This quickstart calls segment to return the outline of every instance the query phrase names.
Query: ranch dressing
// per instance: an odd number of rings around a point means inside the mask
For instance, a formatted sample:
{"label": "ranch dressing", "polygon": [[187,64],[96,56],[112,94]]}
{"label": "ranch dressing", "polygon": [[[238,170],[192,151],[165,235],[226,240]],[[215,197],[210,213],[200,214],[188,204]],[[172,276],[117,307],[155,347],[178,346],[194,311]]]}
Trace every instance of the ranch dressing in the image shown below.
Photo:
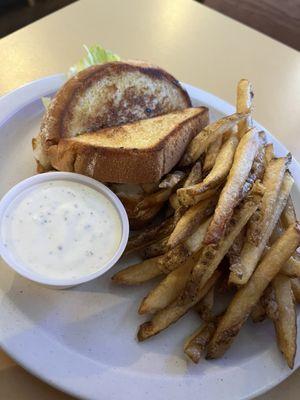
{"label": "ranch dressing", "polygon": [[45,277],[56,279],[74,279],[97,272],[107,262],[111,259],[117,250],[121,240],[122,228],[120,217],[114,205],[101,193],[90,187],[77,182],[57,180],[38,184],[25,191],[15,198],[7,209],[3,219],[1,236],[4,244],[13,256],[29,269]]}

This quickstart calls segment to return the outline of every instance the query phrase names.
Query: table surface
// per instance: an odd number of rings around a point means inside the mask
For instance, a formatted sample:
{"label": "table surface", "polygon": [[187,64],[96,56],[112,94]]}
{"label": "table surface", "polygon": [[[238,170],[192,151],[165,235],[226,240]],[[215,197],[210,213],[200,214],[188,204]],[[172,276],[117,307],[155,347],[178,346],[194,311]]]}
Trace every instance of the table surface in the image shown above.
{"label": "table surface", "polygon": [[[169,71],[179,79],[208,91],[234,104],[236,81],[245,76],[253,82],[256,94],[255,103],[255,118],[292,150],[295,157],[300,161],[300,144],[296,138],[300,124],[300,53],[191,0],[82,0],[36,22],[0,40],[0,96],[32,80],[59,72],[67,71],[68,67],[82,56],[82,44],[100,43],[120,55],[123,59],[134,58],[148,60],[161,66]],[[8,400],[13,399],[25,400],[44,399],[66,400],[72,398],[60,392],[37,379],[18,366],[6,355],[0,351],[0,398]],[[285,381],[266,394],[257,398],[261,400],[295,400],[299,398],[300,388],[300,368]]]}

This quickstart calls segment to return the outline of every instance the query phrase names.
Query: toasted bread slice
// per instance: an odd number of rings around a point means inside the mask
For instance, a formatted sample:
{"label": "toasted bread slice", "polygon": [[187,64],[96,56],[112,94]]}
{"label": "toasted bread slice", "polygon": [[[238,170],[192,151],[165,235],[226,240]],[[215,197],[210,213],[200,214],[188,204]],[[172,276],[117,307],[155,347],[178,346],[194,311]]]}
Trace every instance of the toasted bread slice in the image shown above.
{"label": "toasted bread slice", "polygon": [[130,124],[103,129],[97,132],[84,134],[71,138],[62,138],[57,145],[52,145],[48,152],[53,168],[64,171],[72,171],[84,174],[104,182],[119,183],[149,183],[158,181],[164,175],[170,171],[179,161],[187,145],[191,140],[208,122],[208,109],[203,107],[189,108],[154,118],[141,120]]}
{"label": "toasted bread slice", "polygon": [[135,121],[168,113],[176,110],[180,110],[191,106],[191,102],[187,93],[176,79],[161,68],[142,62],[112,62],[90,67],[82,71],[66,82],[53,99],[43,119],[39,136],[33,140],[33,147],[38,164],[45,169],[51,168],[47,154],[48,147],[59,142],[60,138],[73,137],[81,133],[96,131],[103,128],[124,124]]}

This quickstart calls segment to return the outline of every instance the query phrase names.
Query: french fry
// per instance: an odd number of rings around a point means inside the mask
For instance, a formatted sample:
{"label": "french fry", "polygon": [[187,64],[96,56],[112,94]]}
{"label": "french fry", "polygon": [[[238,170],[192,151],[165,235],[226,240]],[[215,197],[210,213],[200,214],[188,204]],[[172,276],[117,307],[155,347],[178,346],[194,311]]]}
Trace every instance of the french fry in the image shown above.
{"label": "french fry", "polygon": [[[185,187],[196,184],[202,181],[202,169],[201,162],[197,161],[193,166],[183,185],[183,187]],[[169,198],[169,202],[171,206],[175,211],[181,209],[186,209],[179,201],[176,193],[172,193],[170,197]],[[175,216],[175,223],[177,223],[179,219],[176,219],[176,214]]]}
{"label": "french fry", "polygon": [[291,198],[291,196],[289,196],[286,206],[283,211],[281,216],[281,220],[284,228],[286,229],[291,225],[296,222],[297,218],[296,219],[296,214],[293,202]]}
{"label": "french fry", "polygon": [[297,303],[300,303],[300,279],[298,278],[293,278],[295,279],[291,279],[291,283],[294,296]]}
{"label": "french fry", "polygon": [[124,285],[138,285],[148,281],[156,277],[164,274],[164,272],[161,268],[158,260],[160,256],[148,259],[142,262],[128,267],[122,270],[116,274],[112,277],[112,281],[117,284]]}
{"label": "french fry", "polygon": [[215,163],[218,154],[222,145],[222,141],[223,137],[221,134],[214,142],[209,145],[206,152],[204,161],[203,168],[204,173],[209,172],[213,167]]}
{"label": "french fry", "polygon": [[212,318],[212,310],[214,305],[215,295],[215,287],[213,286],[203,299],[197,304],[196,304],[194,308],[198,313],[203,321],[210,321]]}
{"label": "french fry", "polygon": [[198,183],[202,181],[202,166],[200,161],[197,161],[193,166],[187,178],[184,183],[183,187],[186,187],[191,186]]}
{"label": "french fry", "polygon": [[268,164],[274,157],[274,147],[273,143],[269,143],[265,145],[265,156],[266,164]]}
{"label": "french fry", "polygon": [[185,245],[191,253],[196,253],[201,248],[203,244],[203,240],[210,222],[211,222],[211,217],[202,222],[201,224],[192,235],[187,238],[184,243]]}
{"label": "french fry", "polygon": [[164,203],[164,202],[168,200],[172,192],[173,188],[170,187],[168,188],[161,189],[156,192],[150,194],[146,196],[136,205],[135,210],[136,214],[138,214],[142,211],[146,210],[154,206],[160,205]]}
{"label": "french fry", "polygon": [[265,192],[263,197],[262,202],[259,208],[250,220],[248,226],[247,233],[247,237],[250,242],[257,246],[261,240],[266,226],[268,225],[270,220],[272,217],[278,196],[282,183],[287,166],[287,158],[282,157],[270,161],[266,168],[263,180],[263,184],[265,188]]}
{"label": "french fry", "polygon": [[[177,268],[187,260],[188,258],[192,253],[192,252],[189,246],[185,243],[181,243],[175,247],[159,257],[157,260],[160,269],[166,274]],[[198,236],[196,240],[200,248],[202,244],[203,237],[199,240]]]}
{"label": "french fry", "polygon": [[174,172],[167,174],[162,180],[159,184],[159,189],[173,188],[179,184],[181,180],[185,177],[186,174],[182,171],[174,171]]}
{"label": "french fry", "polygon": [[[281,269],[281,273],[288,276],[292,278],[296,277],[300,277],[300,257],[296,250],[294,255],[289,258],[289,259]],[[284,232],[283,225],[282,227],[281,219],[279,219],[273,231],[269,241],[271,244],[275,242]],[[269,248],[267,245],[265,249],[266,252]],[[281,217],[282,219],[282,215],[281,213]],[[293,223],[297,221],[295,220]]]}
{"label": "french fry", "polygon": [[[188,197],[183,194],[183,196],[181,196],[181,200],[180,204],[186,207],[192,206],[199,203],[199,202],[209,198],[213,198],[214,196],[218,197],[224,182],[223,182],[218,186],[214,188],[210,189],[209,189],[197,195],[193,195],[193,196],[188,195]],[[177,197],[179,199],[178,194]]]}
{"label": "french fry", "polygon": [[151,222],[155,216],[159,213],[163,206],[163,203],[158,203],[153,205],[146,209],[138,210],[136,209],[132,215],[130,215],[130,221],[132,226],[134,226],[136,230],[137,230]]}
{"label": "french fry", "polygon": [[279,274],[273,279],[272,285],[274,288],[276,301],[278,306],[278,318],[274,322],[277,338],[278,346],[285,358],[289,367],[293,370],[297,346],[297,327],[296,312],[293,293],[290,279],[284,275]]}
{"label": "french fry", "polygon": [[232,245],[234,241],[258,206],[262,193],[260,192],[255,193],[256,188],[254,188],[252,195],[243,202],[236,210],[227,228],[225,236],[219,241],[217,245],[209,245],[204,247],[199,260],[193,269],[192,274],[186,286],[183,297],[186,301],[190,301],[197,296],[197,292],[210,278]]}
{"label": "french fry", "polygon": [[[226,273],[222,278],[221,282],[219,284],[217,289],[218,293],[223,294],[225,294],[231,291],[229,290],[231,289],[228,284],[228,273]],[[220,265],[222,268],[222,264],[225,264],[226,271],[228,272],[228,260],[225,258],[224,258],[221,263]]]}
{"label": "french fry", "polygon": [[263,253],[269,239],[275,226],[279,219],[283,209],[285,206],[292,187],[294,181],[289,172],[286,172],[284,178],[278,197],[276,206],[273,213],[272,218],[269,223],[265,228],[261,241],[257,247],[246,239],[241,253],[241,264],[236,270],[231,272],[229,278],[229,283],[237,285],[245,285],[248,281],[256,267]]}
{"label": "french fry", "polygon": [[[284,232],[283,225],[282,227],[281,219],[279,219],[270,237],[269,242],[271,244],[273,244]],[[268,250],[268,248],[266,245],[266,250]]]}
{"label": "french fry", "polygon": [[275,292],[272,286],[272,284],[269,284],[269,285],[265,290],[263,294],[258,302],[253,308],[251,313],[251,317],[254,323],[255,322],[260,322],[264,320],[267,316],[270,320],[275,321],[278,317],[278,307],[275,296]]}
{"label": "french fry", "polygon": [[177,195],[181,204],[186,205],[190,205],[194,203],[194,197],[214,188],[219,187],[221,183],[225,180],[230,170],[235,152],[238,142],[236,135],[232,135],[222,146],[211,171],[207,176],[201,183],[191,186],[185,188],[181,188],[177,190]]}
{"label": "french fry", "polygon": [[281,272],[285,275],[291,278],[295,278],[300,277],[300,258],[298,253],[296,251],[295,254],[289,258],[289,259],[283,267]]}
{"label": "french fry", "polygon": [[174,228],[173,218],[168,218],[159,224],[151,227],[147,228],[142,232],[130,237],[128,243],[126,247],[125,254],[128,254],[142,249],[148,246],[152,243],[167,236],[171,233]]}
{"label": "french fry", "polygon": [[186,262],[183,265],[169,273],[157,286],[152,289],[149,293],[143,300],[140,305],[139,310],[139,314],[144,314],[148,313],[153,314],[162,309],[168,306],[172,301],[176,299],[183,289],[188,279],[190,273],[194,265],[195,261],[194,256],[190,256]]}
{"label": "french fry", "polygon": [[207,228],[210,222],[210,218],[200,225],[196,231],[183,243],[181,243],[166,253],[162,255],[144,260],[143,262],[132,265],[120,271],[112,277],[112,281],[117,284],[128,285],[135,285],[143,283],[163,274],[167,274],[180,266],[188,259],[190,255],[200,250]]}
{"label": "french fry", "polygon": [[263,145],[263,143],[261,143],[258,149],[256,154],[249,174],[243,187],[240,196],[241,200],[242,199],[248,194],[252,187],[255,181],[260,180],[262,179],[265,169],[266,164],[265,157],[265,149]]}
{"label": "french fry", "polygon": [[156,182],[154,183],[150,183],[142,184],[140,185],[144,192],[148,194],[151,194],[155,192],[159,189],[159,183],[161,182]]}
{"label": "french fry", "polygon": [[176,300],[166,307],[160,311],[155,314],[151,320],[144,323],[140,326],[137,336],[139,341],[143,341],[157,334],[168,327],[173,323],[174,323],[180,318],[191,308],[201,300],[215,284],[221,275],[221,271],[215,271],[215,272],[205,285],[199,290],[196,298],[192,301],[188,303],[182,303],[179,296]]}
{"label": "french fry", "polygon": [[159,257],[157,261],[160,266],[160,269],[166,274],[173,270],[183,263],[187,260],[189,256],[199,251],[202,246],[203,240],[209,224],[211,219],[209,218],[200,225],[194,233],[190,236],[182,243],[180,243],[176,246],[163,255]]}
{"label": "french fry", "polygon": [[[254,95],[252,86],[249,81],[245,79],[241,79],[238,83],[237,88],[237,102],[236,107],[237,113],[252,113],[252,104]],[[238,136],[241,138],[247,131],[252,125],[252,120],[250,114],[248,117],[238,123]]]}
{"label": "french fry", "polygon": [[251,318],[254,323],[256,323],[264,321],[266,317],[266,313],[265,309],[259,300],[254,306],[251,313]]}
{"label": "french fry", "polygon": [[216,320],[212,320],[207,322],[200,327],[196,332],[187,339],[184,345],[184,353],[195,363],[199,363],[200,359],[204,357],[207,346],[209,342],[215,331],[217,322]]}
{"label": "french fry", "polygon": [[227,254],[229,261],[229,267],[230,271],[235,271],[239,266],[241,262],[241,253],[243,246],[245,238],[245,228],[243,228],[234,241]]}
{"label": "french fry", "polygon": [[206,218],[213,213],[217,201],[217,197],[213,197],[202,201],[195,205],[189,208],[182,216],[177,223],[168,241],[168,245],[171,249],[187,238],[194,232],[202,221]]}
{"label": "french fry", "polygon": [[176,193],[172,193],[169,198],[169,202],[171,206],[174,210],[176,210],[181,207],[181,205],[179,201]]}
{"label": "french fry", "polygon": [[246,286],[241,288],[234,297],[218,325],[215,333],[208,346],[207,358],[217,358],[223,355],[239,332],[242,326],[248,317],[256,303],[257,303],[268,285],[278,273],[283,265],[296,250],[300,243],[300,228],[298,224],[290,226],[283,236],[275,242],[262,260],[250,279]]}
{"label": "french fry", "polygon": [[240,200],[240,194],[251,169],[255,155],[256,155],[259,145],[259,137],[257,131],[251,128],[242,138],[236,150],[233,163],[227,179],[227,181],[220,195],[212,221],[205,238],[205,244],[215,244],[219,241],[223,234],[227,224],[231,217],[235,206],[237,205]]}
{"label": "french fry", "polygon": [[180,163],[183,167],[184,166],[190,165],[197,161],[211,143],[213,143],[218,137],[234,127],[237,123],[244,119],[248,117],[249,114],[245,113],[237,113],[232,115],[222,118],[215,122],[206,126],[198,135],[196,135],[187,148],[185,153]]}
{"label": "french fry", "polygon": [[186,212],[188,209],[188,207],[182,206],[181,205],[175,210],[174,215],[174,227],[176,227],[176,225],[177,225],[179,221]]}
{"label": "french fry", "polygon": [[260,300],[262,305],[265,309],[266,315],[270,320],[274,321],[278,319],[278,305],[276,301],[275,292],[273,287],[270,283],[269,285],[264,292]]}
{"label": "french fry", "polygon": [[168,250],[168,243],[169,237],[165,237],[167,238],[162,238],[146,247],[142,250],[141,254],[144,259],[152,258],[158,256],[159,256],[167,252]]}

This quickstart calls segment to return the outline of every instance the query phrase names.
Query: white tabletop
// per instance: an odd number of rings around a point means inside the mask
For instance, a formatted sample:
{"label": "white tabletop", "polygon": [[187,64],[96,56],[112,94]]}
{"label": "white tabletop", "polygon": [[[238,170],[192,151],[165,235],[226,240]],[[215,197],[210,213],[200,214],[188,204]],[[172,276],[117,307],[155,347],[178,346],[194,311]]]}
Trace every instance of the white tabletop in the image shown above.
{"label": "white tabletop", "polygon": [[[243,77],[250,79],[255,86],[255,118],[292,150],[295,157],[300,161],[300,143],[298,139],[300,120],[300,53],[191,0],[82,0],[16,32],[0,41],[0,95],[18,87],[29,81],[54,73],[66,71],[70,65],[82,56],[82,44],[99,43],[117,53],[123,58],[145,59],[157,64],[168,70],[180,80],[202,88],[234,104],[236,81]],[[5,400],[70,399],[67,395],[61,393],[35,378],[18,366],[6,354],[0,352],[0,398]],[[292,376],[268,393],[258,398],[260,400],[299,400],[300,386],[300,369]]]}

